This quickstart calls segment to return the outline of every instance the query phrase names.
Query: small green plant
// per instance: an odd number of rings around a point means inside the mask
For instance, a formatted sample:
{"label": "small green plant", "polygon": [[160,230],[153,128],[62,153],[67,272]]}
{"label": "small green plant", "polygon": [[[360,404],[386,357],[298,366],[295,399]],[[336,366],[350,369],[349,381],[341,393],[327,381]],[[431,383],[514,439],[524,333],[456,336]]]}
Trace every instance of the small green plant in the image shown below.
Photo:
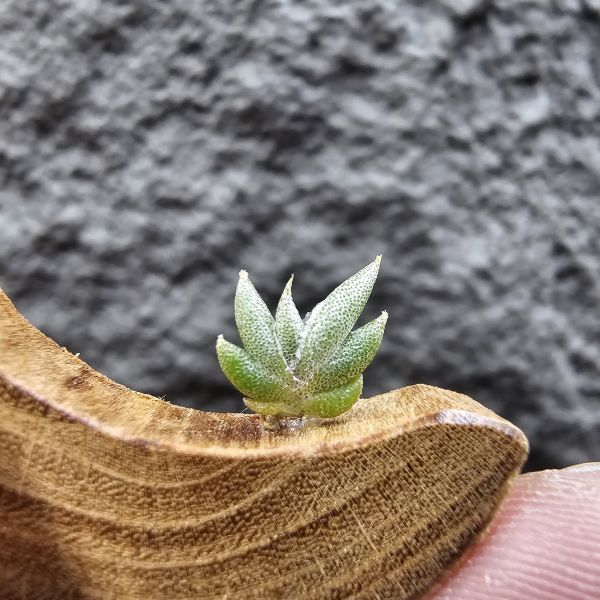
{"label": "small green plant", "polygon": [[227,378],[244,396],[245,405],[261,415],[321,417],[325,418],[337,416],[350,409],[361,395],[363,381],[362,373],[375,356],[382,339],[387,318],[385,310],[378,318],[351,332],[369,297],[378,273],[381,256],[374,261],[342,283],[302,319],[293,301],[291,291],[293,275],[287,283],[278,304],[274,318],[251,282],[246,271],[241,270],[235,298],[235,318],[244,349],[226,341],[222,335],[218,337],[216,346],[219,363]]}

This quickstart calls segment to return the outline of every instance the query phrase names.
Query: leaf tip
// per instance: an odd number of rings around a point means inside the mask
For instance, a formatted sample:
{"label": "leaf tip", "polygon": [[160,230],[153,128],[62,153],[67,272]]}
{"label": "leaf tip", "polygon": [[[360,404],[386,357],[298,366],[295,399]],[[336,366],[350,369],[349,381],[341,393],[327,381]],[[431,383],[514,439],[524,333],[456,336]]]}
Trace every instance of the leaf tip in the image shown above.
{"label": "leaf tip", "polygon": [[243,279],[248,279],[248,274],[246,270],[243,269],[239,271],[239,276],[240,280]]}
{"label": "leaf tip", "polygon": [[375,261],[374,261],[378,266],[381,262],[382,258],[382,254],[380,254],[375,257]]}
{"label": "leaf tip", "polygon": [[221,352],[225,351],[226,348],[225,348],[228,343],[222,334],[221,334],[217,337],[216,344],[216,351],[218,356],[220,356]]}

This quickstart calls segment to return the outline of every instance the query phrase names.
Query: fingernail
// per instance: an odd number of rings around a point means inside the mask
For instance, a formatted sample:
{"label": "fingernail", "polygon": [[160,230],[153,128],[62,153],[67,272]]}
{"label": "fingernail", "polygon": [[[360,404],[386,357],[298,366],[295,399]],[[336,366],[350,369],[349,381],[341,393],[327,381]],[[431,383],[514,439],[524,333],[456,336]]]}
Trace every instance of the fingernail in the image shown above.
{"label": "fingernail", "polygon": [[570,466],[563,469],[561,471],[580,472],[593,472],[600,471],[600,462],[590,462],[586,463],[582,463],[577,465]]}

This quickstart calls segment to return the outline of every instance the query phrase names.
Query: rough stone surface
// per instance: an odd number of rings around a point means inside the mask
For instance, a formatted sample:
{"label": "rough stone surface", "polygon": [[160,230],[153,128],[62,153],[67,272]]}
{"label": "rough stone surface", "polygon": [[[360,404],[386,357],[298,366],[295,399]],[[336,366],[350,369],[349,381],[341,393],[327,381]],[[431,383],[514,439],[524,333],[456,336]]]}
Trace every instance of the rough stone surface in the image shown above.
{"label": "rough stone surface", "polygon": [[234,339],[233,298],[238,268],[246,268],[273,308],[289,274],[295,271],[295,297],[306,311],[335,285],[383,251],[382,270],[366,318],[386,308],[391,316],[380,355],[366,373],[367,395],[415,382],[428,382],[468,393],[520,425],[532,440],[532,469],[597,458],[600,453],[600,5],[596,0],[548,2],[454,0],[421,3],[369,0],[359,2],[159,1],[4,0],[0,12],[0,283],[32,322],[101,371],[130,386],[189,406],[236,410],[242,406],[217,366],[213,343],[220,332]]}

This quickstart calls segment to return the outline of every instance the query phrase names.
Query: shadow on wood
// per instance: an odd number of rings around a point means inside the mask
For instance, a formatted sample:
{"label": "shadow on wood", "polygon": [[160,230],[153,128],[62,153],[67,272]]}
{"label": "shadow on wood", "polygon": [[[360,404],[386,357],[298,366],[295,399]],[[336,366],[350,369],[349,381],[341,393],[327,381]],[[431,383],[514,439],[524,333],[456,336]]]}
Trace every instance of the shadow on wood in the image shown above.
{"label": "shadow on wood", "polygon": [[0,291],[0,586],[4,598],[192,599],[199,598],[418,598],[432,586],[485,527],[527,454],[527,443],[521,431],[466,396],[424,385],[411,386],[359,402],[350,412],[324,425],[277,432],[266,430],[256,415],[206,413],[180,407],[128,389],[104,377],[31,326]]}

